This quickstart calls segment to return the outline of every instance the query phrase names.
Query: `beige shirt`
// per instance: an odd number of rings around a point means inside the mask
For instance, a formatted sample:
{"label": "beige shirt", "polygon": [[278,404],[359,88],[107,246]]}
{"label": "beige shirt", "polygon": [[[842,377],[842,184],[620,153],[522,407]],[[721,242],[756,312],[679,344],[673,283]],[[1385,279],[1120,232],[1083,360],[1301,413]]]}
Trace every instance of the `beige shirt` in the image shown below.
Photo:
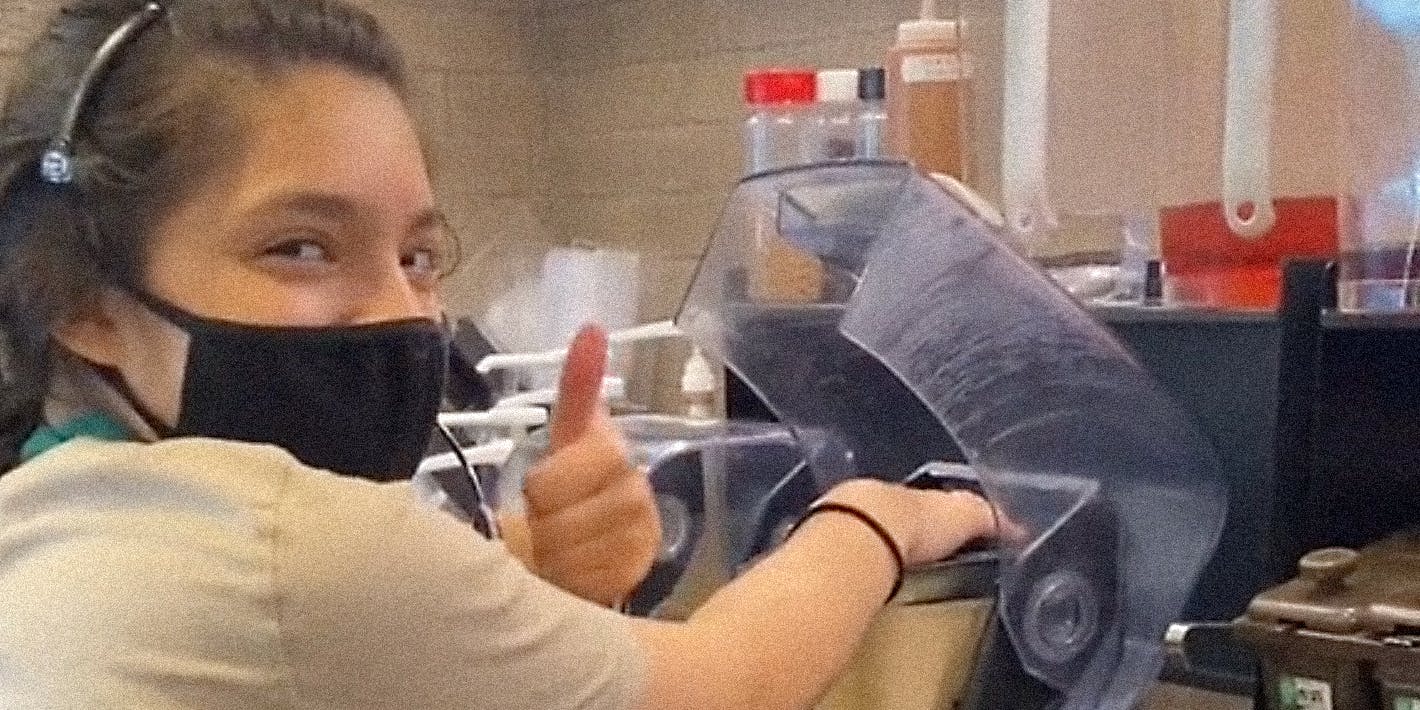
{"label": "beige shirt", "polygon": [[647,662],[624,617],[566,594],[529,573],[497,543],[487,541],[450,516],[418,504],[408,484],[379,484],[308,468],[276,447],[191,438],[152,443],[69,442],[0,477],[0,708],[254,709],[261,708],[488,708],[496,710],[633,707],[642,688]]}

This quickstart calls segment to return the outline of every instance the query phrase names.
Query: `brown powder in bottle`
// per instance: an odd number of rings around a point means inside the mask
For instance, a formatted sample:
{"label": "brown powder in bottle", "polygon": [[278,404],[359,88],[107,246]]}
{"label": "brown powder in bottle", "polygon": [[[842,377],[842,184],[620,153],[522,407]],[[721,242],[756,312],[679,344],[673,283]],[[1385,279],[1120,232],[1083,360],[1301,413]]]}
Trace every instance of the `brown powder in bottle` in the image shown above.
{"label": "brown powder in bottle", "polygon": [[887,102],[888,108],[887,143],[890,156],[908,159],[924,171],[947,174],[963,180],[967,159],[963,134],[966,73],[955,22],[928,18],[900,24],[897,44],[889,50],[886,66],[888,81]]}

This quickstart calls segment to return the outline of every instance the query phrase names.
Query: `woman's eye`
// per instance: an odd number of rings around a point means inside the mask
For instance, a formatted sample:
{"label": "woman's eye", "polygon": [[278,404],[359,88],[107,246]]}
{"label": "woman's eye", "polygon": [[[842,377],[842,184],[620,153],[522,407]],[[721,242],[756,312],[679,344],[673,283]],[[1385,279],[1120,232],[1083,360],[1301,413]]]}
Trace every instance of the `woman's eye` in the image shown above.
{"label": "woman's eye", "polygon": [[330,261],[330,253],[324,246],[315,241],[302,239],[282,242],[269,248],[264,254],[298,262],[323,262]]}

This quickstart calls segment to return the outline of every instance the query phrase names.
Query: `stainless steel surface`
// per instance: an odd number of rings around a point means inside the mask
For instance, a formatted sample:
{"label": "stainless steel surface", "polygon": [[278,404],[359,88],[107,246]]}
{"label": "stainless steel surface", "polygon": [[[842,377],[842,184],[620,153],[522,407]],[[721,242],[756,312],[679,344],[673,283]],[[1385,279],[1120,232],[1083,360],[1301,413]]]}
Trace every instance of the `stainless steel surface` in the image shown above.
{"label": "stainless steel surface", "polygon": [[908,569],[902,588],[889,602],[893,605],[898,606],[984,598],[994,594],[999,568],[999,558],[996,552],[987,551],[963,554],[931,565]]}

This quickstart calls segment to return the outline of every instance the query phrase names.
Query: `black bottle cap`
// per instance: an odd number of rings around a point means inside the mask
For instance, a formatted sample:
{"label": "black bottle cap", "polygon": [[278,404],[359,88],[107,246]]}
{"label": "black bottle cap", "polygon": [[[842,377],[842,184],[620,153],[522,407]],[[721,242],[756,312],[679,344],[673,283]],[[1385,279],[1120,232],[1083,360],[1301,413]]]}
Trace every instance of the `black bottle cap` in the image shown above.
{"label": "black bottle cap", "polygon": [[1162,262],[1156,258],[1147,262],[1145,284],[1144,305],[1161,305],[1164,293],[1164,271]]}
{"label": "black bottle cap", "polygon": [[886,83],[885,70],[881,67],[871,67],[858,70],[858,99],[865,101],[880,101],[885,99],[886,91]]}

